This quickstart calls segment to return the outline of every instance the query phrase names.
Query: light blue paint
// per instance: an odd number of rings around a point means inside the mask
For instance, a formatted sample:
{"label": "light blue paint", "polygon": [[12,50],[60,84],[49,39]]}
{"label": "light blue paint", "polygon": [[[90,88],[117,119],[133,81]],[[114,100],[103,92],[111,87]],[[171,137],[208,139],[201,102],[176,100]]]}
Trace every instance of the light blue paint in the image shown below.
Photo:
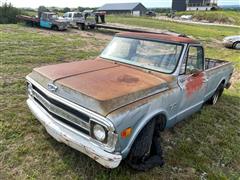
{"label": "light blue paint", "polygon": [[42,20],[41,18],[40,23],[41,28],[42,27],[51,29],[52,27],[52,22],[51,22],[47,20]]}

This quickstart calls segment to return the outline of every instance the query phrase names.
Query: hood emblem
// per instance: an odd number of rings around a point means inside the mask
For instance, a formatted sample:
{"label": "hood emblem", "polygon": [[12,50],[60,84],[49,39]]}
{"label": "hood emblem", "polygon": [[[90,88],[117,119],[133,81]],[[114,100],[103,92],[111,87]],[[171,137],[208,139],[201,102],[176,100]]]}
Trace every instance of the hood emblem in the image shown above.
{"label": "hood emblem", "polygon": [[48,86],[48,90],[52,92],[56,92],[58,88],[58,87],[53,84],[49,83]]}

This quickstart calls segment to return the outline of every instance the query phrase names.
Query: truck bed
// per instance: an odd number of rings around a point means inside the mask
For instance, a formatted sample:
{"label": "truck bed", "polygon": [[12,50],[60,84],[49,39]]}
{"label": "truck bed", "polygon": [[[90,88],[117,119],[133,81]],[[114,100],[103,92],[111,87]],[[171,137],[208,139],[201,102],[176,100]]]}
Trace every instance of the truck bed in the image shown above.
{"label": "truck bed", "polygon": [[23,15],[19,15],[18,14],[17,19],[24,21],[31,22],[39,23],[40,21],[40,19],[35,17],[27,16]]}
{"label": "truck bed", "polygon": [[219,66],[230,63],[230,62],[223,60],[216,59],[206,58],[205,61],[205,70],[206,70],[218,67]]}

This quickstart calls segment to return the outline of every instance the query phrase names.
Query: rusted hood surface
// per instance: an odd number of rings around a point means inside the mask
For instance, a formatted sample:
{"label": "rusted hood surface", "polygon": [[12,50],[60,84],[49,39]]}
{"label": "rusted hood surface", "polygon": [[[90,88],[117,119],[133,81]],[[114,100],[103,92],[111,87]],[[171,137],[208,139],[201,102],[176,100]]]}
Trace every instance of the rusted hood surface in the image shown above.
{"label": "rusted hood surface", "polygon": [[58,88],[56,94],[82,106],[93,111],[105,116],[109,113],[123,106],[141,99],[148,96],[155,94],[167,89],[168,85],[167,81],[160,77],[138,69],[108,61],[99,59],[97,60],[91,60],[55,65],[53,65],[35,69],[33,75],[35,72],[35,77],[39,77],[40,81],[38,81],[46,86],[47,80],[50,83],[54,83]]}

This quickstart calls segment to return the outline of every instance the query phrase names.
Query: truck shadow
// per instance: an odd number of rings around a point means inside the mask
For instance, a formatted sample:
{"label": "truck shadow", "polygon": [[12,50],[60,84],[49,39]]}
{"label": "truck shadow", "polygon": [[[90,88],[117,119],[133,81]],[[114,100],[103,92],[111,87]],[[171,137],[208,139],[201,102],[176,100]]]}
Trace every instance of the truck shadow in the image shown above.
{"label": "truck shadow", "polygon": [[[73,172],[73,173],[86,179],[115,179],[121,177],[127,177],[129,178],[138,176],[142,176],[150,178],[152,176],[159,177],[159,173],[160,171],[162,176],[167,178],[167,174],[171,171],[173,167],[179,166],[192,167],[197,168],[195,164],[196,164],[194,159],[189,159],[188,152],[181,148],[181,144],[184,143],[188,146],[194,146],[189,153],[199,153],[198,151],[201,145],[200,141],[206,143],[207,148],[214,150],[214,144],[208,143],[206,142],[209,131],[212,136],[217,138],[219,131],[216,126],[224,128],[221,130],[228,132],[227,124],[233,124],[235,120],[239,125],[240,114],[239,110],[240,102],[240,97],[237,95],[230,95],[225,93],[215,106],[205,105],[201,111],[201,112],[195,114],[183,121],[177,124],[173,128],[166,130],[166,132],[162,133],[162,143],[165,160],[165,164],[163,168],[157,167],[149,171],[144,172],[136,171],[130,168],[125,161],[122,161],[118,168],[114,169],[107,169],[102,166],[87,156],[63,144],[58,143],[54,140],[50,140],[51,145],[59,155],[64,164],[67,165],[67,169]],[[183,158],[187,159],[188,164],[184,164],[182,161]],[[182,153],[182,157],[177,156]],[[199,137],[199,139],[194,139],[195,137]],[[216,129],[211,133],[212,129]]]}

